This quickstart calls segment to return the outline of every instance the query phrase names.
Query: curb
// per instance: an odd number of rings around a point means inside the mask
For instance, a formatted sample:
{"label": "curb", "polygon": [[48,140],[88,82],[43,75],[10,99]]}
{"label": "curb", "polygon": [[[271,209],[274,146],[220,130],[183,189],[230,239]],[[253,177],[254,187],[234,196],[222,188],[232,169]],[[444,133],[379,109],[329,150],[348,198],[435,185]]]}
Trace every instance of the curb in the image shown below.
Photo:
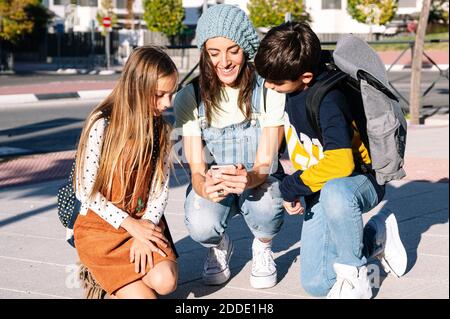
{"label": "curb", "polygon": [[59,93],[39,94],[24,94],[4,95],[0,95],[0,107],[3,104],[7,105],[28,103],[32,102],[36,102],[45,100],[68,99],[100,99],[105,98],[109,95],[112,90],[110,88],[105,90],[91,90],[72,92]]}
{"label": "curb", "polygon": [[[437,65],[423,66],[422,69],[423,72],[437,72],[441,71],[444,72],[448,72],[449,66],[449,64],[439,64]],[[389,72],[398,71],[410,71],[411,69],[411,65],[384,65],[387,71],[390,67],[391,68]]]}

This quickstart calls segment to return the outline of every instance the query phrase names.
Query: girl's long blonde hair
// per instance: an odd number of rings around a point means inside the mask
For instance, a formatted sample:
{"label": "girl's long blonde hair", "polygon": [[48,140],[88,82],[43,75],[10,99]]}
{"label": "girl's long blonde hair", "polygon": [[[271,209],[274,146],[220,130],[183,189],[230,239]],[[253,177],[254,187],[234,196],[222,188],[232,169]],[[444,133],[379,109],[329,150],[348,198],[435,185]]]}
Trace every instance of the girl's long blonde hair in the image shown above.
{"label": "girl's long blonde hair", "polygon": [[[175,65],[168,55],[160,48],[152,46],[144,46],[134,50],[127,61],[120,78],[109,96],[94,109],[89,115],[81,135],[77,151],[76,172],[76,180],[80,180],[84,169],[83,160],[86,154],[86,146],[91,128],[98,119],[106,117],[108,124],[104,133],[98,172],[90,197],[98,191],[110,200],[112,195],[113,173],[119,172],[122,192],[117,203],[124,203],[126,207],[131,207],[133,199],[142,187],[147,187],[151,181],[152,190],[157,194],[161,191],[164,179],[164,165],[165,155],[169,153],[171,147],[169,137],[167,133],[170,129],[169,124],[160,117],[155,117],[157,85],[158,79],[169,76],[177,76],[177,70]],[[159,151],[154,161],[151,160],[154,149]],[[154,130],[159,132],[159,136],[154,136]]]}

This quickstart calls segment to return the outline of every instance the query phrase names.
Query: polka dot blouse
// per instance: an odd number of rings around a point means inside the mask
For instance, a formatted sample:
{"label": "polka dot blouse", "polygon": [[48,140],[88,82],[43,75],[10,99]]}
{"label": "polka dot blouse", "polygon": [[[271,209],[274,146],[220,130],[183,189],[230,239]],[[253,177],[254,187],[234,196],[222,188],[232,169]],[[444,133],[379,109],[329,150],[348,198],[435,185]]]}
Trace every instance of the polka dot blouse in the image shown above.
{"label": "polka dot blouse", "polygon": [[[107,124],[105,119],[98,119],[92,127],[87,141],[84,162],[84,171],[81,177],[77,178],[77,183],[76,196],[82,204],[80,214],[86,215],[89,208],[96,213],[115,228],[118,229],[125,218],[129,216],[126,212],[122,210],[109,201],[98,191],[93,197],[89,196],[94,185],[98,170],[104,131]],[[169,187],[170,169],[168,155],[166,153],[164,164],[164,171],[165,179],[164,179],[161,192],[157,195],[151,188],[143,217],[142,218],[158,224],[162,216],[167,205]]]}

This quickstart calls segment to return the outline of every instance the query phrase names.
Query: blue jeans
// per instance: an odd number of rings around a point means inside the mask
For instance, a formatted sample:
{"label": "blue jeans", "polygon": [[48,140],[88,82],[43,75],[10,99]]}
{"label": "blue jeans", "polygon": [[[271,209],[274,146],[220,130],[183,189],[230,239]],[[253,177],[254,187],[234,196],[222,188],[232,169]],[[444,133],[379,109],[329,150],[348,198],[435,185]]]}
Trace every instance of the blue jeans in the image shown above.
{"label": "blue jeans", "polygon": [[258,187],[253,189],[247,189],[241,195],[231,194],[219,203],[215,203],[203,198],[196,194],[191,185],[187,188],[187,197],[185,203],[185,223],[192,239],[198,242],[205,247],[215,247],[220,241],[222,236],[228,225],[228,221],[237,213],[241,213],[251,231],[256,238],[271,239],[278,233],[282,225],[284,212],[281,194],[279,188],[279,180],[271,176],[269,176],[266,182]]}
{"label": "blue jeans", "polygon": [[325,296],[336,281],[336,276],[332,264],[337,263],[359,267],[365,265],[367,261],[363,253],[363,225],[362,214],[371,210],[378,204],[378,197],[373,185],[367,176],[359,174],[344,178],[340,178],[328,181],[322,189],[318,203],[306,210],[302,227],[300,260],[301,264],[301,283],[306,292],[314,296]]}

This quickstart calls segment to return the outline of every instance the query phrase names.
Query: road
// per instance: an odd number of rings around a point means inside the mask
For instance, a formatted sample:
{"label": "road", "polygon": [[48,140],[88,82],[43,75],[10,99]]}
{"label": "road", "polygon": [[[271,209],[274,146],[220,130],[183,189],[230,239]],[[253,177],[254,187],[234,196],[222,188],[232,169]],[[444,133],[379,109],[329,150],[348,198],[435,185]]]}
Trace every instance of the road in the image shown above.
{"label": "road", "polygon": [[[427,108],[446,108],[448,113],[449,101],[449,79],[435,72],[426,71],[422,73],[422,79],[421,90],[423,94],[430,89],[430,90],[423,99],[423,105],[427,114]],[[410,71],[403,71],[399,72],[389,72],[389,79],[394,88],[399,92],[404,99],[409,100],[410,90],[411,85],[410,83],[411,75]],[[402,99],[403,108],[409,109],[407,104]],[[448,73],[446,73],[447,77]]]}
{"label": "road", "polygon": [[[0,107],[0,157],[7,155],[11,156],[15,155],[73,150],[79,138],[85,119],[92,110],[101,100],[71,100],[58,100],[29,103],[12,108]],[[174,119],[172,110],[168,110],[165,115],[169,122],[173,123]]]}
{"label": "road", "polygon": [[[89,113],[100,101],[96,100],[57,100],[29,103],[13,107],[9,106],[0,106],[0,157],[24,154],[39,153],[73,150],[77,142],[85,119]],[[423,113],[428,114],[436,112],[443,113],[448,113],[449,103],[449,82],[446,78],[440,77],[433,89],[424,99],[424,106],[433,105],[423,109]],[[396,72],[390,74],[391,82],[403,96],[409,99],[410,77],[410,72]],[[433,81],[438,78],[438,73],[424,72],[422,90],[426,90]],[[167,119],[173,124],[173,110],[168,110]],[[58,75],[54,77],[60,79]]]}
{"label": "road", "polygon": [[28,74],[0,75],[0,87],[4,86],[27,85],[31,85],[39,83],[58,82],[81,81],[113,81],[117,80],[121,75],[117,73],[110,75],[83,75],[77,74],[73,75],[51,74]]}

